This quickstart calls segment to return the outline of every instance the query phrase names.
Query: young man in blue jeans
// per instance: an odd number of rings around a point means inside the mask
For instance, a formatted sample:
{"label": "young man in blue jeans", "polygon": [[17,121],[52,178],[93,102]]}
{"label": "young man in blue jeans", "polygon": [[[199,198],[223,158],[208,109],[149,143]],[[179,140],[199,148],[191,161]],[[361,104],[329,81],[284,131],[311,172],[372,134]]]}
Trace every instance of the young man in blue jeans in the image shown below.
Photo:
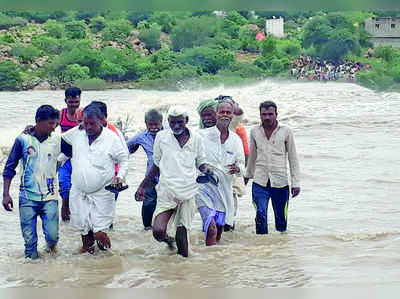
{"label": "young man in blue jeans", "polygon": [[267,101],[260,104],[259,108],[260,114],[261,124],[252,128],[250,134],[250,151],[245,178],[245,184],[247,184],[249,179],[253,179],[252,193],[253,203],[256,209],[256,234],[268,234],[267,219],[267,208],[270,197],[272,200],[272,204],[275,216],[275,229],[281,232],[286,231],[287,227],[287,213],[289,198],[289,181],[287,173],[287,161],[289,162],[291,181],[291,194],[294,198],[300,193],[299,180],[300,173],[299,164],[292,132],[288,127],[277,122],[277,107],[275,103],[271,101]]}
{"label": "young man in blue jeans", "polygon": [[13,211],[13,201],[9,192],[11,182],[16,173],[15,170],[20,160],[22,165],[19,200],[19,207],[20,221],[22,233],[25,243],[25,258],[37,259],[39,256],[37,249],[37,217],[40,216],[43,226],[43,230],[48,248],[50,251],[54,252],[58,241],[58,229],[59,221],[57,193],[55,180],[57,177],[57,158],[61,150],[61,136],[52,133],[58,124],[59,115],[59,111],[49,105],[43,105],[37,109],[35,118],[36,124],[27,134],[23,133],[17,137],[12,148],[4,169],[3,176],[4,183],[2,204],[6,211]]}
{"label": "young man in blue jeans", "polygon": [[[153,150],[154,140],[156,135],[162,128],[162,122],[163,118],[161,113],[155,109],[151,109],[145,113],[145,122],[147,130],[139,133],[130,139],[128,140],[127,144],[130,154],[136,153],[140,145],[146,153],[148,161],[147,162],[147,167],[146,174],[148,174],[150,170],[153,165]],[[145,230],[150,230],[152,227],[152,220],[154,211],[155,211],[157,199],[157,193],[155,187],[158,182],[158,176],[154,178],[154,179],[151,185],[146,188],[145,194],[145,198],[143,202],[142,209],[142,220]]]}

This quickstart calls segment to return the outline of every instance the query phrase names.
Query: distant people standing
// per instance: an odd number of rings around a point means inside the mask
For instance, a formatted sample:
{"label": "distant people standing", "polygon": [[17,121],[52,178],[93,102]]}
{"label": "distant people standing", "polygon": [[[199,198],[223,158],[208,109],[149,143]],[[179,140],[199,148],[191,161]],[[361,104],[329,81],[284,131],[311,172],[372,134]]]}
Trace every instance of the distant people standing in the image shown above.
{"label": "distant people standing", "polygon": [[[135,153],[141,145],[147,156],[147,165],[146,176],[154,164],[153,159],[153,153],[154,141],[157,133],[163,129],[162,124],[163,118],[161,113],[156,109],[151,109],[145,113],[145,123],[147,129],[143,132],[137,134],[128,140],[127,144],[130,154]],[[157,201],[157,192],[155,187],[159,179],[157,175],[145,190],[145,197],[142,206],[141,215],[142,213],[142,220],[145,230],[149,230],[152,229],[152,224],[153,214],[155,210]]]}
{"label": "distant people standing", "polygon": [[256,205],[256,234],[268,234],[267,219],[267,211],[269,198],[271,198],[275,216],[275,226],[277,230],[281,232],[286,231],[287,227],[287,213],[289,197],[289,186],[287,171],[287,161],[289,162],[291,181],[291,193],[292,197],[296,197],[300,193],[299,180],[300,172],[298,159],[292,131],[287,127],[278,123],[277,119],[277,107],[275,103],[271,101],[267,101],[259,104],[261,124],[251,129],[250,138],[250,153],[245,178],[245,184],[249,179],[253,179],[252,192],[253,203]]}

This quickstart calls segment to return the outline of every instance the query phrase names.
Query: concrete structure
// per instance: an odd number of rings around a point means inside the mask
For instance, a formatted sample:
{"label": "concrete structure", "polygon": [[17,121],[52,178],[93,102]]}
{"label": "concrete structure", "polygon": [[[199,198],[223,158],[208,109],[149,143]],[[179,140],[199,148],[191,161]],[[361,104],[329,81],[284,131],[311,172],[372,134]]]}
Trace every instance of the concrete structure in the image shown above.
{"label": "concrete structure", "polygon": [[285,37],[284,30],[284,19],[280,17],[279,19],[274,18],[272,19],[267,19],[266,22],[266,34],[268,35],[272,35],[278,38],[282,38]]}
{"label": "concrete structure", "polygon": [[400,47],[400,18],[382,17],[376,18],[370,18],[365,21],[365,27],[366,31],[372,35],[372,41],[374,46],[385,45],[391,45],[396,47]]}

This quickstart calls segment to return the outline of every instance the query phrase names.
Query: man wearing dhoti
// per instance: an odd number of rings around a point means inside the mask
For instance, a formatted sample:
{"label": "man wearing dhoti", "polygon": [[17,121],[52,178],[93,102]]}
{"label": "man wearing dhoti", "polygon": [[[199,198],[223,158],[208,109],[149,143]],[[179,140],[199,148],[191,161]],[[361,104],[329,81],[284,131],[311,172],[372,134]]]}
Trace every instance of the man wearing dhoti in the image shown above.
{"label": "man wearing dhoti", "polygon": [[153,236],[157,241],[171,244],[171,237],[168,237],[167,230],[176,232],[175,237],[178,250],[178,254],[187,257],[189,252],[188,239],[188,232],[191,227],[192,219],[195,209],[194,197],[198,190],[198,185],[196,181],[198,169],[203,173],[209,171],[206,161],[202,139],[199,135],[190,130],[186,127],[189,119],[185,107],[177,105],[170,108],[168,112],[168,120],[170,128],[157,133],[154,143],[154,152],[153,154],[154,164],[144,180],[140,185],[135,195],[137,201],[141,201],[145,198],[145,187],[150,184],[154,177],[159,174],[159,182],[157,186],[157,191],[158,197],[153,222]]}
{"label": "man wearing dhoti", "polygon": [[[115,198],[114,194],[104,188],[109,185],[120,187],[127,174],[128,168],[128,152],[116,134],[102,125],[103,114],[99,108],[94,105],[88,105],[83,111],[83,122],[84,130],[79,130],[79,128],[74,128],[62,135],[62,142],[68,143],[72,148],[72,170],[70,200],[71,223],[73,227],[80,231],[83,245],[81,252],[93,253],[95,240],[100,249],[104,250],[110,247],[111,243],[106,231],[113,222],[115,213]],[[118,172],[115,177],[115,162],[119,165]]]}
{"label": "man wearing dhoti", "polygon": [[220,241],[225,224],[233,226],[235,208],[234,203],[232,189],[232,181],[233,175],[239,176],[243,175],[245,158],[242,143],[239,136],[228,129],[233,116],[234,108],[233,103],[226,101],[222,101],[217,105],[216,114],[217,122],[215,126],[198,131],[202,137],[207,158],[211,168],[219,180],[218,186],[210,182],[201,185],[196,196],[196,205],[203,221],[203,230],[206,236],[205,242],[207,246],[214,245]]}

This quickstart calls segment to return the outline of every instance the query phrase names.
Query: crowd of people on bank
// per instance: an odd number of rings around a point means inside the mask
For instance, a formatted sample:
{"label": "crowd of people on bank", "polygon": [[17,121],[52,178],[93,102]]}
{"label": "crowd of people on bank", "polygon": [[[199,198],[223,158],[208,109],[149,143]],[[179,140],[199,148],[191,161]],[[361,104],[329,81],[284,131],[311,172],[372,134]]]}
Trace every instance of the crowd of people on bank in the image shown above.
{"label": "crowd of people on bank", "polygon": [[[41,219],[47,247],[50,252],[55,252],[59,238],[59,197],[61,197],[61,220],[67,222],[81,234],[82,244],[81,253],[93,254],[96,249],[107,250],[111,247],[111,240],[107,232],[113,229],[116,213],[116,200],[119,193],[127,189],[128,157],[142,147],[147,155],[147,168],[143,180],[132,195],[138,202],[142,202],[142,219],[144,230],[152,230],[153,237],[160,242],[164,242],[171,248],[177,248],[177,253],[187,258],[189,252],[189,236],[193,217],[196,211],[201,215],[206,247],[218,244],[224,231],[234,231],[239,199],[245,194],[248,181],[252,180],[252,200],[256,210],[255,224],[256,234],[268,234],[267,210],[270,197],[275,216],[275,227],[278,232],[286,231],[289,197],[295,197],[300,193],[299,176],[299,164],[293,135],[291,129],[277,121],[278,107],[272,100],[259,103],[260,124],[252,128],[248,137],[242,122],[244,111],[231,96],[221,96],[201,101],[198,107],[199,129],[188,127],[189,118],[186,108],[181,105],[170,106],[164,123],[162,113],[156,109],[150,109],[144,116],[146,129],[126,141],[121,132],[107,120],[107,105],[100,101],[93,101],[83,109],[80,105],[81,92],[79,88],[72,87],[65,90],[65,107],[60,111],[49,105],[42,105],[36,110],[35,125],[30,125],[17,137],[11,150],[3,172],[4,187],[2,205],[6,211],[13,211],[14,202],[10,195],[10,186],[18,164],[22,165],[19,199],[19,214],[22,234],[25,244],[25,258],[38,259],[36,222],[38,215]],[[61,134],[54,132],[58,125],[61,129]],[[291,172],[288,176],[287,163]]]}
{"label": "crowd of people on bank", "polygon": [[312,81],[322,81],[320,82],[335,81],[341,79],[352,82],[355,80],[357,72],[365,66],[359,62],[349,61],[350,60],[338,61],[330,61],[319,59],[320,58],[313,59],[309,56],[305,56],[301,55],[298,59],[294,59],[291,63],[291,69],[290,74],[292,78],[301,79],[306,79]]}

